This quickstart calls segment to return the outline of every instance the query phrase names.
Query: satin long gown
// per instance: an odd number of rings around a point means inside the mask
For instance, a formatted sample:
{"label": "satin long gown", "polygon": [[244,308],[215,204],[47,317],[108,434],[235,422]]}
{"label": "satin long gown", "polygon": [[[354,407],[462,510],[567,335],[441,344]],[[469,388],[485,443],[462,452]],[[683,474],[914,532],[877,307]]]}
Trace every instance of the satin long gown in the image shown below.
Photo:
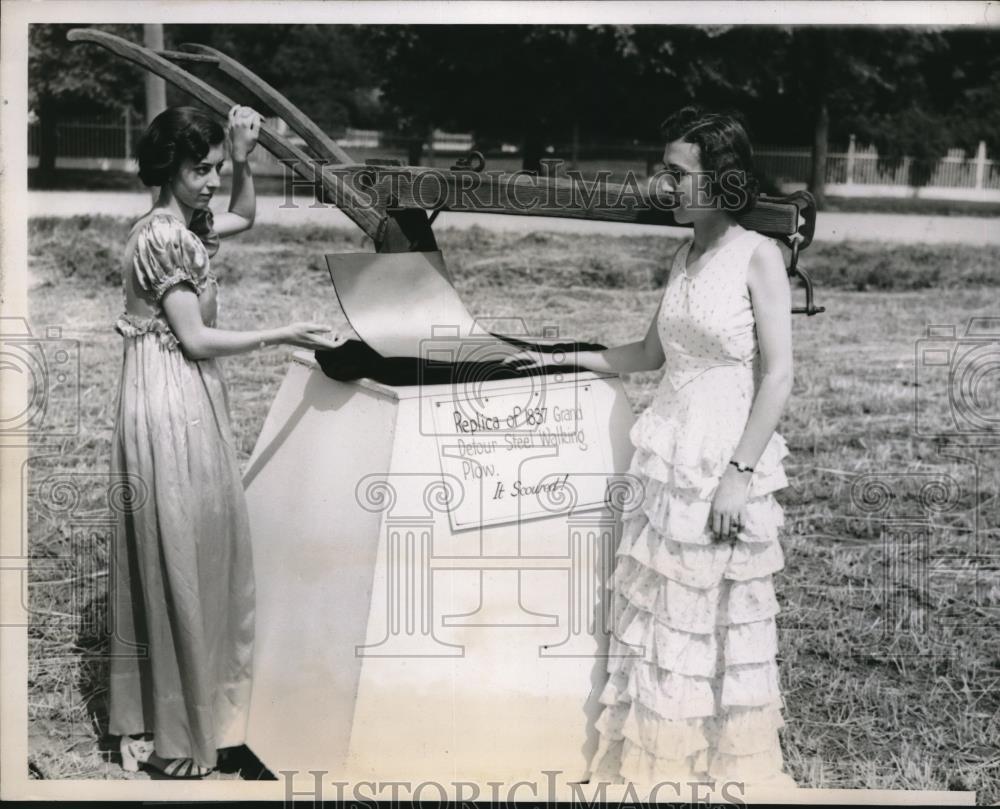
{"label": "satin long gown", "polygon": [[218,246],[209,215],[196,215],[190,226],[168,214],[157,213],[138,222],[128,240],[123,282],[125,309],[115,326],[124,338],[124,356],[116,410],[111,467],[114,480],[127,482],[130,493],[119,512],[110,572],[112,628],[110,671],[110,733],[118,735],[152,732],[157,754],[165,758],[191,757],[202,768],[217,765],[217,749],[243,744],[250,696],[254,621],[254,588],[248,515],[229,417],[226,384],[215,359],[192,361],[183,354],[162,310],[162,295],[179,283],[197,291],[204,323],[215,325],[219,292],[208,261]]}

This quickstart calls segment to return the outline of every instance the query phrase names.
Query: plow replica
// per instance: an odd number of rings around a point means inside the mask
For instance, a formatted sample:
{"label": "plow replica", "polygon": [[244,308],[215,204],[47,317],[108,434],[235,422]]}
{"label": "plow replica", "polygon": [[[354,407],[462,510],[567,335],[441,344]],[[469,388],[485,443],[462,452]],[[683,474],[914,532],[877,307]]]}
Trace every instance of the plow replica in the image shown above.
{"label": "plow replica", "polygon": [[[340,305],[360,338],[351,352],[295,353],[243,475],[252,526],[257,599],[254,680],[247,744],[272,771],[295,771],[293,790],[312,790],[317,769],[337,780],[537,783],[581,781],[597,742],[598,696],[607,661],[611,608],[606,596],[623,514],[641,506],[642,494],[628,474],[632,409],[618,376],[576,370],[572,352],[594,347],[572,342],[495,334],[469,315],[455,290],[431,226],[442,211],[548,216],[669,226],[677,223],[652,186],[584,183],[560,177],[486,171],[483,156],[474,152],[446,171],[382,160],[358,163],[289,100],[238,62],[210,47],[195,45],[155,52],[99,30],[75,29],[69,40],[99,45],[172,83],[224,119],[235,101],[219,87],[234,89],[260,112],[278,117],[299,137],[296,143],[263,125],[258,141],[313,191],[317,200],[334,204],[371,238],[375,252],[326,256]],[[810,280],[798,266],[799,253],[812,241],[817,209],[807,192],[780,198],[763,197],[739,222],[784,244],[790,252],[789,274],[801,280],[806,301],[792,312],[817,315]],[[552,364],[530,375],[500,365],[497,358],[527,345],[551,356]]]}

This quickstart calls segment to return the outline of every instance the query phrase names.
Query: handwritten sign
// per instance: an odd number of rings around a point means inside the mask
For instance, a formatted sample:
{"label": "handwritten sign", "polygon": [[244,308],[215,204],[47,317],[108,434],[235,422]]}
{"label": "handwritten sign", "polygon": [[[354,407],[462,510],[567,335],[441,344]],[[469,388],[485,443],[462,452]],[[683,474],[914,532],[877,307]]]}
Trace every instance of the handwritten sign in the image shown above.
{"label": "handwritten sign", "polygon": [[[601,421],[597,418],[590,383],[501,391],[468,398],[457,396],[432,399],[431,405],[441,471],[462,483],[463,494],[448,511],[453,531],[560,515],[575,511],[599,508],[604,505],[607,477],[612,471],[607,459]],[[602,426],[607,433],[607,417]]]}

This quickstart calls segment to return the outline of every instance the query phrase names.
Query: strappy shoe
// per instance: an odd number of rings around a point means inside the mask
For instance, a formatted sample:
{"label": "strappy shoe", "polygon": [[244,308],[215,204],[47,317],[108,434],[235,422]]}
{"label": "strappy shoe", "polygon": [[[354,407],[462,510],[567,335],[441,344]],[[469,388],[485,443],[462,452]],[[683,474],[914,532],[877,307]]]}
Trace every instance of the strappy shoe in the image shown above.
{"label": "strappy shoe", "polygon": [[164,759],[153,752],[144,763],[169,778],[178,779],[201,779],[215,771],[215,767],[205,767],[195,764],[192,758],[182,758]]}
{"label": "strappy shoe", "polygon": [[136,737],[122,736],[120,744],[122,767],[127,772],[138,772],[140,764],[145,764],[168,778],[185,779],[200,779],[212,773],[215,768],[196,765],[191,758],[183,758],[165,759],[156,754],[152,738],[144,736]]}
{"label": "strappy shoe", "polygon": [[120,751],[123,771],[131,772],[137,772],[140,764],[146,762],[154,752],[154,743],[151,737],[145,735],[133,736],[122,735],[120,742]]}

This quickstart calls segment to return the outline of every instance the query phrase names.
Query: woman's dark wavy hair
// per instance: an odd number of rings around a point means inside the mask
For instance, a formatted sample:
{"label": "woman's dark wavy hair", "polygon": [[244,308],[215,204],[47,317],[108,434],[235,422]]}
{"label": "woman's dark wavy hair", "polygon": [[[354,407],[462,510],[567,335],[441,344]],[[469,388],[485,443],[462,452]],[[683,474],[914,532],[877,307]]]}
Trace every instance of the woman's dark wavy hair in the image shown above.
{"label": "woman's dark wavy hair", "polygon": [[192,107],[171,107],[156,116],[139,139],[136,149],[139,179],[147,186],[163,186],[173,177],[185,159],[200,161],[208,152],[211,147],[224,141],[225,131],[221,125],[199,109]]}
{"label": "woman's dark wavy hair", "polygon": [[741,213],[754,207],[759,191],[759,184],[754,174],[753,153],[748,135],[741,121],[733,115],[708,112],[696,106],[687,106],[670,115],[660,126],[661,135],[667,142],[682,141],[699,146],[700,162],[703,170],[713,174],[711,188],[713,195],[722,195],[740,199],[740,203],[734,206],[726,205],[726,210],[732,213]]}

